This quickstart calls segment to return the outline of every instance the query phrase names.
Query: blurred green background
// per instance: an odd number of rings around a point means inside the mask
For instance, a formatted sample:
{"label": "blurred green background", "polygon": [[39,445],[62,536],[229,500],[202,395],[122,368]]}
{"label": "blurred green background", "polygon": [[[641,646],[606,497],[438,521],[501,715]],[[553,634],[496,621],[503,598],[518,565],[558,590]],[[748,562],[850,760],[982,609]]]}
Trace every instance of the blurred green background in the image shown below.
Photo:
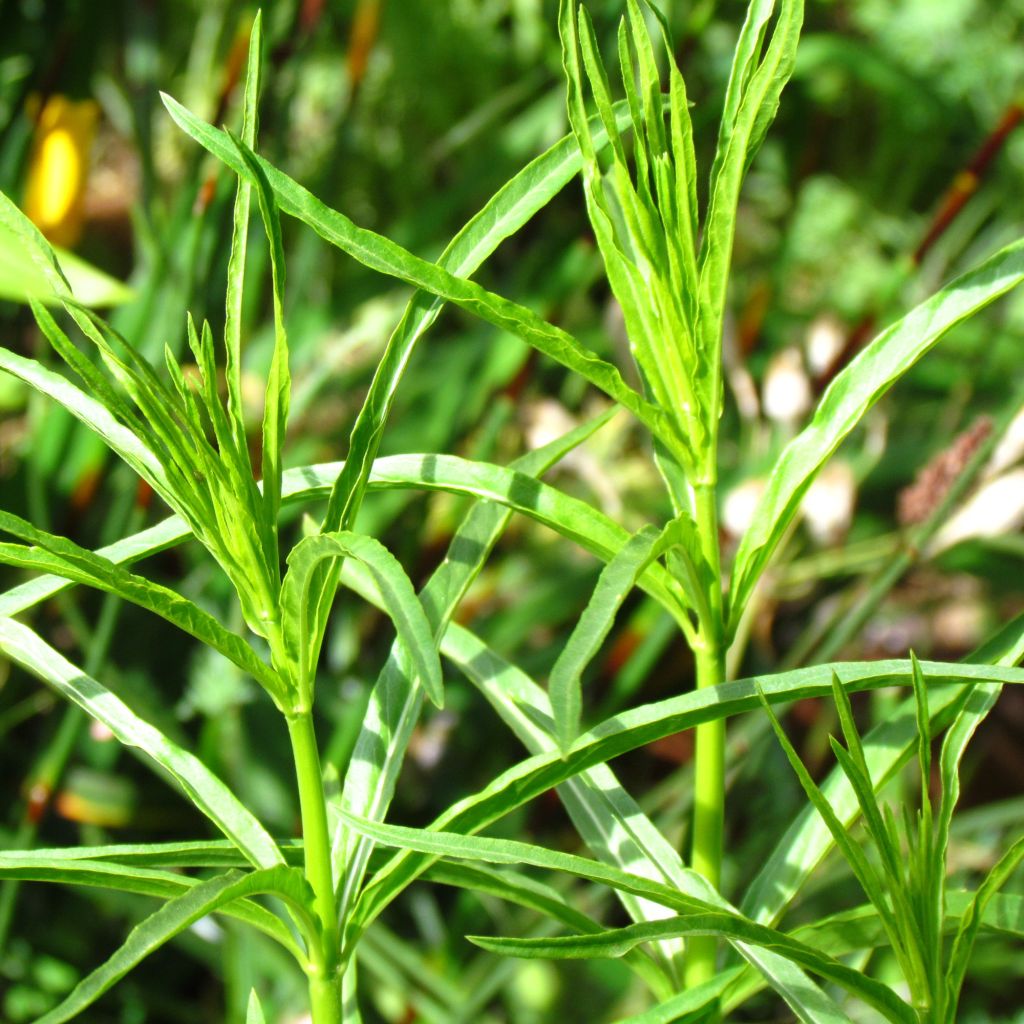
{"label": "blurred green background", "polygon": [[[1024,0],[810,0],[797,71],[743,193],[727,343],[731,400],[723,434],[724,530],[738,536],[760,477],[835,371],[879,328],[952,275],[1024,233]],[[239,124],[238,75],[255,6],[238,2],[0,2],[0,182],[52,239],[82,259],[81,278],[121,332],[154,361],[184,348],[185,311],[222,323],[234,180],[175,129],[157,96],[163,89],[214,123]],[[1024,294],[1018,293],[954,333],[908,377],[845,446],[762,594],[733,667],[737,674],[820,660],[917,654],[959,658],[1024,605],[1022,435]],[[266,7],[267,63],[259,150],[336,209],[431,259],[500,184],[567,131],[553,0],[282,0]],[[77,589],[33,611],[34,627],[169,733],[186,739],[279,835],[297,830],[285,742],[277,717],[238,671],[141,612]],[[464,942],[466,932],[519,932],[531,924],[524,913],[464,894],[417,886],[367,937],[363,966],[367,1021],[608,1022],[644,1006],[626,971],[613,962],[563,966],[497,961]],[[10,847],[195,837],[204,824],[138,761],[29,678],[0,662],[0,846]],[[503,463],[601,409],[599,398],[508,335],[449,311],[421,344],[400,390],[382,451],[446,451]],[[287,309],[294,383],[288,465],[343,459],[351,422],[408,295],[287,222]],[[0,505],[95,547],[163,516],[134,477],[72,420],[7,377],[0,381]],[[203,922],[103,998],[87,1015],[94,1022],[242,1021],[248,988],[257,983],[278,1020],[298,1020],[302,980],[266,944],[229,924]],[[17,1024],[44,1012],[148,909],[141,900],[34,885],[0,890],[0,1019]],[[596,561],[534,526],[515,521],[459,614],[502,652],[542,681],[596,579]],[[561,324],[624,366],[625,344],[575,182],[482,268],[479,279]],[[453,678],[447,710],[425,713],[391,818],[419,825],[523,755],[476,692]],[[969,756],[954,864],[963,873],[985,866],[1022,810],[1024,701],[1008,692]],[[588,685],[588,722],[690,686],[689,653],[656,608],[639,594],[628,603]],[[351,599],[339,601],[318,686],[326,758],[342,773],[391,635],[382,617]],[[692,100],[698,160],[707,169],[743,2],[662,0]],[[726,887],[743,884],[803,801],[777,749],[759,740],[733,762]],[[632,529],[665,512],[651,461],[626,418],[619,417],[554,475],[558,486],[586,496]],[[466,507],[461,499],[382,492],[368,498],[361,527],[381,535],[417,582],[432,570]],[[689,737],[681,736],[623,759],[622,777],[672,839],[685,841]],[[970,466],[981,498],[882,587],[912,519],[928,512],[980,444],[989,446]],[[1020,1021],[1021,987],[1005,983],[1016,949],[992,942],[980,946],[963,1021]],[[239,627],[227,584],[196,546],[185,546],[142,567]],[[272,340],[266,253],[251,245],[244,357],[255,424]],[[502,824],[503,832],[574,849],[567,820],[552,797]],[[831,710],[809,703],[796,708],[794,733],[811,765],[825,765]],[[1,302],[3,345],[44,358],[44,346],[22,305]],[[853,888],[831,861],[806,902],[838,908]],[[10,298],[33,286],[15,252],[0,252],[0,292]],[[622,5],[616,0],[588,4],[610,52]],[[765,998],[737,1020],[787,1020],[784,1009]],[[1006,436],[994,466],[984,418]],[[885,715],[883,694],[863,714]]]}

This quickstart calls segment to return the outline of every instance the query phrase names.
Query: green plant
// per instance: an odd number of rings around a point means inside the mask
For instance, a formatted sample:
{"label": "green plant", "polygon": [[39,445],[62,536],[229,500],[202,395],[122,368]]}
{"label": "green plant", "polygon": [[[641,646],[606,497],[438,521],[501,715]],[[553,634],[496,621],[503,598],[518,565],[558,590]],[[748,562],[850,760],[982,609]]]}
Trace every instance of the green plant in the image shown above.
{"label": "green plant", "polygon": [[[582,934],[564,939],[479,941],[491,950],[537,957],[622,955],[648,986],[658,1007],[639,1019],[667,1021],[737,1006],[767,983],[806,1021],[849,1021],[839,1001],[807,976],[814,973],[896,1022],[955,1009],[955,993],[934,1001],[938,923],[929,917],[930,945],[916,947],[890,905],[941,891],[941,843],[921,830],[919,875],[868,891],[914,987],[911,1006],[884,983],[821,948],[822,921],[810,940],[777,927],[786,908],[834,842],[852,852],[845,830],[860,812],[876,825],[874,794],[945,717],[955,716],[965,741],[1004,682],[1021,682],[1022,624],[1014,622],[970,664],[890,662],[827,665],[728,683],[724,661],[768,562],[791,527],[814,476],[877,400],[950,329],[1024,280],[1024,244],[1012,244],[942,289],[881,334],[836,376],[809,424],[783,452],[729,570],[718,540],[718,433],[723,411],[722,335],[740,188],[792,71],[804,12],[801,0],[753,0],[737,44],[702,218],[688,101],[681,73],[671,64],[666,98],[644,6],[629,0],[617,43],[625,99],[615,102],[586,10],[564,0],[559,17],[573,134],[524,169],[457,236],[436,264],[426,262],[335,212],[254,152],[262,29],[252,30],[242,137],[211,127],[167,96],[173,120],[238,176],[224,346],[227,404],[217,395],[217,361],[211,329],[187,325],[199,381],[193,385],[168,352],[169,385],[124,341],[73,298],[51,251],[9,201],[0,208],[3,224],[31,250],[66,311],[100,355],[106,375],[70,341],[44,306],[32,303],[40,328],[83,387],[31,360],[3,350],[0,366],[58,402],[94,430],[163,498],[176,516],[94,554],[6,512],[0,526],[20,541],[0,547],[6,563],[51,574],[3,595],[0,647],[169,771],[228,841],[3,854],[0,869],[7,877],[67,881],[154,895],[167,902],[43,1021],[53,1024],[77,1014],[158,946],[213,910],[237,917],[281,944],[305,969],[314,1024],[358,1019],[355,951],[384,908],[420,875],[526,905]],[[632,413],[649,433],[673,517],[632,535],[593,506],[538,481],[539,474],[604,424],[603,416],[506,468],[444,455],[376,456],[392,401],[414,345],[449,302],[531,344]],[[91,585],[152,611],[200,640],[261,684],[288,724],[302,819],[303,842],[277,841],[210,770],[13,618],[70,583]],[[345,464],[283,471],[282,450],[290,392],[280,209],[365,265],[418,288],[386,349],[352,434]],[[742,710],[835,692],[853,760],[816,795],[735,908],[721,894],[726,719]],[[451,618],[513,512],[531,516],[599,556],[607,564],[544,689]],[[587,207],[612,289],[622,309],[641,390],[565,331],[470,279],[481,263],[582,169]],[[419,831],[383,824],[424,698],[442,701],[439,651],[480,689],[532,755]],[[632,587],[642,587],[666,610],[695,653],[698,690],[634,709],[582,732],[582,677]],[[375,687],[340,793],[326,783],[313,723],[316,669],[339,585],[386,609],[398,637]],[[353,527],[366,490],[372,486],[446,490],[480,500],[462,522],[444,561],[418,596],[393,555]],[[697,731],[690,867],[616,779],[607,762],[646,743],[690,727]],[[256,486],[241,409],[240,326],[250,207],[254,194],[269,245],[276,331],[262,427],[262,487]],[[231,580],[251,637],[231,632],[192,602],[122,567],[194,535]],[[556,853],[529,844],[470,836],[554,786],[596,860]],[[552,868],[613,888],[635,924],[612,932],[520,872],[496,872],[471,862]],[[912,682],[918,694],[861,742],[851,740],[846,693]],[[281,560],[280,509],[326,497],[326,514]],[[967,915],[954,960],[960,967],[995,882]],[[717,965],[722,936],[748,964]],[[400,848],[383,865],[370,862],[375,843]],[[893,868],[892,830],[873,834]],[[172,866],[220,871],[203,880],[167,870]],[[284,917],[253,897],[276,896]],[[830,807],[829,829],[822,829],[814,810]],[[952,813],[953,781],[939,815]]]}

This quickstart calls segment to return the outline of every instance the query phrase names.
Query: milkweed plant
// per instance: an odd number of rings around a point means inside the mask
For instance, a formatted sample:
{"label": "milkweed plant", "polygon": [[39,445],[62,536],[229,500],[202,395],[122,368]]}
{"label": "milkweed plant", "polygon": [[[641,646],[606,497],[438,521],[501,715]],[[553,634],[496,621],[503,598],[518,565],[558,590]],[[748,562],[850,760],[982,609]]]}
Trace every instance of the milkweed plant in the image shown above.
{"label": "milkweed plant", "polygon": [[[0,561],[38,574],[0,597],[0,650],[162,768],[223,839],[0,853],[0,877],[101,887],[158,898],[160,905],[39,1024],[75,1019],[145,958],[206,915],[225,914],[277,942],[305,973],[312,1024],[360,1021],[356,952],[368,927],[417,879],[489,893],[551,920],[542,934],[471,937],[497,957],[620,958],[649,991],[649,1008],[630,1021],[724,1020],[767,986],[808,1024],[849,1024],[867,1012],[897,1024],[953,1022],[976,936],[1006,910],[999,890],[1024,854],[1024,841],[1012,842],[974,891],[948,887],[946,863],[963,751],[1005,684],[1023,682],[1024,620],[1014,620],[964,664],[902,660],[823,664],[731,681],[726,657],[814,478],[875,403],[950,330],[1024,280],[1024,242],[1006,246],[887,326],[840,371],[773,465],[740,545],[727,565],[720,538],[719,433],[724,401],[722,344],[740,191],[795,65],[804,0],[751,0],[737,41],[710,169],[697,167],[688,94],[663,20],[644,0],[625,0],[613,67],[605,64],[586,6],[561,0],[558,17],[570,134],[521,170],[430,263],[330,208],[256,153],[262,43],[259,17],[251,33],[241,130],[213,128],[168,95],[163,101],[176,126],[237,176],[223,339],[189,318],[186,339],[197,370],[188,375],[168,348],[164,367],[155,367],[74,295],[51,248],[10,199],[2,199],[2,222],[33,255],[55,298],[30,304],[39,328],[66,370],[0,348],[0,366],[81,420],[170,508],[170,517],[94,552],[3,511]],[[437,453],[377,457],[390,408],[411,355],[447,303],[515,336],[629,412],[646,434],[672,517],[631,533],[598,508],[539,480],[542,474],[603,426],[607,413],[503,467]],[[260,684],[290,740],[302,838],[276,838],[202,760],[133,711],[102,680],[72,663],[17,617],[75,584],[99,589],[166,619]],[[284,469],[290,386],[282,212],[370,269],[416,289],[381,357],[342,463]],[[452,617],[514,513],[537,520],[605,562],[588,602],[544,681],[534,680]],[[633,378],[533,311],[474,282],[473,272],[577,175],[608,282],[623,315]],[[424,701],[443,705],[441,657],[484,694],[530,755],[417,830],[385,821]],[[775,732],[808,800],[770,855],[726,897],[722,884],[727,719],[750,710]],[[633,588],[645,590],[668,614],[693,653],[697,687],[585,727],[584,674]],[[333,785],[314,726],[318,669],[331,609],[340,601],[368,601],[390,617],[396,638],[374,688],[345,777]],[[375,486],[448,491],[474,499],[443,561],[418,593],[394,554],[354,526],[365,493]],[[617,756],[686,729],[695,734],[690,842],[681,850],[658,829],[608,765]],[[252,446],[242,404],[242,310],[249,248],[268,249],[275,330],[258,446]],[[132,562],[192,539],[203,546],[236,592],[245,628],[233,632],[189,598],[132,571]],[[833,772],[817,783],[778,723],[783,704],[813,695],[833,700],[841,729]],[[589,856],[477,834],[554,787]],[[861,906],[788,929],[783,919],[824,857],[838,849],[864,894]],[[631,923],[611,928],[530,877],[531,868],[612,889]],[[861,736],[849,698],[860,690],[905,687],[886,720]],[[326,513],[287,551],[279,527],[282,508],[326,500]],[[879,793],[914,758],[920,768],[916,802],[895,813]],[[869,969],[871,951],[889,948],[899,976],[880,978]],[[259,992],[252,991],[249,1020],[263,1020]],[[931,741],[940,736],[935,791]]]}

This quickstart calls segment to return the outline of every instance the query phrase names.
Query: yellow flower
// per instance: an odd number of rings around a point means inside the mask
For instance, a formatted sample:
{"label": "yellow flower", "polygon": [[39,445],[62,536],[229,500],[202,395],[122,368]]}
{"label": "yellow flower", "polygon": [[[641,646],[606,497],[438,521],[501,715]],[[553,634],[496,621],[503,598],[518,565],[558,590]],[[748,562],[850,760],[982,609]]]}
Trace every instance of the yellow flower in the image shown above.
{"label": "yellow flower", "polygon": [[58,94],[49,98],[38,115],[26,186],[24,208],[27,215],[53,244],[72,247],[81,235],[83,220],[83,201],[88,173],[89,155],[99,115],[99,108],[93,100],[74,101]]}

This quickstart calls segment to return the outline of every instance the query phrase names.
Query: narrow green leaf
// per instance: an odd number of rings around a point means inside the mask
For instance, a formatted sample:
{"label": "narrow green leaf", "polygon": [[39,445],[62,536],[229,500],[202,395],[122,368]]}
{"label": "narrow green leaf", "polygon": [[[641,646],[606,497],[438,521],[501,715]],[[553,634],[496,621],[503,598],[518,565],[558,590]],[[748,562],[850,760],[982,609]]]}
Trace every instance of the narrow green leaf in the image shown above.
{"label": "narrow green leaf", "polygon": [[0,562],[25,568],[54,573],[116,595],[160,616],[214,649],[255,679],[278,700],[284,699],[285,693],[278,677],[243,639],[228,630],[197,605],[168,588],[131,573],[68,539],[45,532],[13,514],[0,511],[0,529],[32,544],[35,548],[0,542]]}
{"label": "narrow green leaf", "polygon": [[[831,835],[813,808],[806,808],[783,834],[740,905],[748,916],[767,923],[777,921],[789,903],[832,846]],[[903,703],[865,738],[864,746],[872,777],[878,786],[884,785],[911,755],[918,741],[916,699]],[[932,672],[925,663],[921,668],[929,680],[929,706],[933,722],[941,715],[967,713],[961,724],[964,745],[973,730],[972,719],[982,720],[1001,687],[978,680],[966,688],[938,686]],[[1024,616],[1018,616],[969,657],[969,661],[977,665],[1015,666],[1024,656]],[[847,826],[855,819],[858,808],[856,798],[842,772],[837,770],[820,786],[840,819]],[[953,751],[950,767],[959,756]],[[842,670],[848,689],[850,677]]]}
{"label": "narrow green leaf", "polygon": [[286,644],[291,643],[290,655],[299,666],[300,691],[311,695],[314,666],[305,663],[303,640],[310,633],[309,590],[311,575],[323,560],[344,557],[354,558],[366,567],[380,591],[385,607],[395,626],[400,642],[408,653],[417,675],[429,698],[439,707],[443,705],[443,687],[441,670],[432,629],[411,582],[398,561],[376,539],[346,531],[313,535],[299,542],[288,556],[289,569],[282,587],[281,603]]}
{"label": "narrow green leaf", "polygon": [[841,987],[873,1008],[894,1024],[918,1024],[918,1015],[887,986],[781,933],[735,916],[719,913],[685,915],[663,921],[632,925],[598,934],[536,939],[503,938],[468,936],[471,941],[489,951],[502,955],[526,958],[569,959],[619,957],[640,944],[660,938],[696,935],[720,935],[766,946]]}
{"label": "narrow green leaf", "polygon": [[[442,267],[416,257],[391,240],[355,225],[340,212],[330,209],[292,179],[252,153],[263,170],[282,210],[307,224],[322,237],[369,268],[429,292],[518,337],[588,381],[631,412],[672,449],[681,444],[662,411],[645,400],[626,384],[617,368],[594,355],[563,330],[545,322],[531,310],[495,294],[466,279],[455,276]],[[252,175],[248,164],[233,148],[226,135],[202,121],[166,94],[161,95],[171,117],[188,135],[239,174]]]}
{"label": "narrow green leaf", "polygon": [[284,321],[283,300],[285,281],[285,261],[277,203],[266,176],[252,149],[243,141],[228,133],[256,188],[259,208],[270,247],[275,334],[275,341],[266,391],[263,425],[263,485],[267,520],[275,524],[279,510],[282,471],[282,450],[286,431],[291,385],[289,369],[287,335]]}
{"label": "narrow green leaf", "polygon": [[[374,688],[346,776],[341,803],[346,811],[374,820],[382,820],[393,796],[402,762],[421,708],[422,696],[411,684],[412,666],[408,653],[395,644]],[[464,594],[477,575],[509,519],[510,511],[500,503],[475,505],[452,539],[448,554],[423,589],[421,601],[435,636],[440,637]],[[341,823],[332,843],[332,859],[339,876],[343,878],[340,905],[343,919],[362,882],[372,844],[360,836],[350,835]],[[521,457],[514,465],[531,487],[538,485],[533,475],[545,471],[609,420],[601,415],[542,447]],[[377,473],[385,460],[376,460],[372,472]],[[432,460],[429,475],[434,475]]]}
{"label": "narrow green leaf", "polygon": [[1006,850],[989,872],[965,911],[951,949],[946,976],[946,1008],[950,1020],[955,1015],[961,990],[978,932],[989,904],[1024,858],[1024,837],[1020,837]]}
{"label": "narrow green leaf", "polygon": [[251,989],[247,1006],[246,1024],[266,1024],[266,1019],[258,996],[255,989]]}
{"label": "narrow green leaf", "polygon": [[1024,278],[1024,239],[1005,248],[943,288],[875,338],[834,379],[818,405],[810,424],[787,446],[773,468],[766,487],[736,556],[729,602],[730,627],[734,629],[757,580],[791,521],[817,472],[868,411],[905,372],[952,328],[1019,284]]}
{"label": "narrow green leaf", "polygon": [[[895,895],[903,891],[902,876],[902,855],[898,844],[885,824],[875,797],[875,789],[854,718],[849,696],[836,675],[833,675],[833,696],[848,750],[843,749],[833,737],[831,744],[834,754],[856,793],[867,828],[881,856],[883,867],[888,877],[891,891]],[[912,656],[912,682],[920,671],[920,666]]]}
{"label": "narrow green leaf", "polygon": [[137,417],[133,408],[110,384],[100,371],[71,341],[59,327],[53,317],[43,305],[34,300],[30,304],[36,322],[51,346],[87,387],[88,392],[140,439],[149,439],[146,424]]}
{"label": "narrow green leaf", "polygon": [[[28,853],[0,853],[0,878],[100,888],[170,900],[182,895],[201,883],[195,879],[178,873],[84,858],[64,858],[59,851],[32,851]],[[301,962],[304,956],[286,925],[276,916],[255,902],[244,898],[221,908],[221,912],[253,926],[285,947]]]}
{"label": "narrow green leaf", "polygon": [[193,804],[221,829],[257,867],[269,867],[283,863],[281,852],[260,823],[216,776],[195,756],[174,743],[154,727],[137,716],[121,700],[58,653],[29,628],[11,619],[0,619],[0,649],[11,659],[55,689],[109,728],[122,743],[139,748],[177,781]]}
{"label": "narrow green leaf", "polygon": [[699,256],[698,329],[698,348],[710,371],[703,383],[704,400],[716,420],[721,402],[721,348],[726,298],[741,186],[748,166],[777,110],[779,97],[793,69],[804,12],[804,0],[782,0],[764,57],[754,70],[769,18],[776,4],[753,2],[738,44],[710,180],[709,200]]}
{"label": "narrow green leaf", "polygon": [[164,468],[154,453],[135,433],[125,426],[99,401],[89,396],[65,377],[46,368],[35,360],[20,356],[4,348],[0,348],[0,368],[18,378],[37,391],[58,403],[95,433],[133,469],[178,511],[178,503],[174,501]]}
{"label": "narrow green leaf", "polygon": [[899,929],[895,918],[888,906],[885,889],[877,872],[858,845],[849,835],[828,801],[811,777],[767,701],[762,693],[762,704],[775,735],[811,804],[821,817],[868,898],[877,909],[884,925],[895,943],[899,944]]}
{"label": "narrow green leaf", "polygon": [[312,910],[312,894],[299,869],[278,866],[245,874],[233,871],[196,885],[184,894],[170,901],[134,928],[123,945],[102,965],[81,981],[61,1003],[38,1020],[35,1024],[61,1024],[79,1014],[148,956],[200,918],[239,898],[261,893],[271,893],[283,899],[297,912],[309,936],[316,937],[315,915]]}
{"label": "narrow green leaf", "polygon": [[658,556],[664,533],[651,526],[646,526],[632,536],[622,548],[604,567],[589,601],[552,668],[549,683],[549,691],[557,741],[563,752],[567,751],[578,734],[582,706],[581,679],[583,671],[597,653],[611,629],[615,616],[645,567]]}
{"label": "narrow green leaf", "polygon": [[[226,358],[225,374],[227,389],[227,407],[236,449],[248,458],[245,424],[241,393],[241,342],[244,283],[252,184],[243,176],[239,176],[234,204],[231,249],[228,264],[224,337]],[[256,149],[259,99],[261,83],[263,37],[262,32],[262,11],[257,11],[249,39],[243,105],[243,120],[241,138],[250,149]]]}
{"label": "narrow green leaf", "polygon": [[[171,868],[244,868],[250,863],[235,844],[227,840],[206,839],[163,843],[114,844],[55,848],[13,852],[8,856],[16,856],[26,864],[58,864],[79,860],[98,861],[130,867]],[[301,839],[276,840],[286,864],[295,866],[303,863],[303,845]]]}

